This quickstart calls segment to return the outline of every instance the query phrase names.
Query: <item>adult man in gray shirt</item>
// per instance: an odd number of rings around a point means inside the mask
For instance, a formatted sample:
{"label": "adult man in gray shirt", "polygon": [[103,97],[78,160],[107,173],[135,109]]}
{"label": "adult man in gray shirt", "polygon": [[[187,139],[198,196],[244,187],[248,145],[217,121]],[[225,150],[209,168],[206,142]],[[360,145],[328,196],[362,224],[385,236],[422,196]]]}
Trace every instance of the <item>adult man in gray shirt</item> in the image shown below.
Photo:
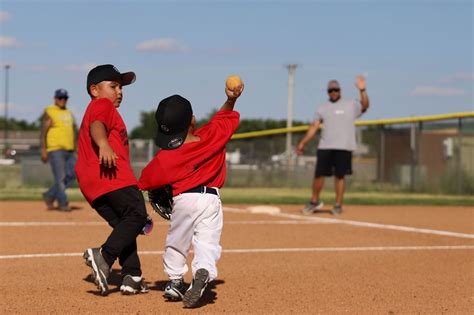
{"label": "adult man in gray shirt", "polygon": [[320,192],[324,184],[324,176],[328,177],[335,176],[336,203],[332,211],[333,215],[342,213],[342,208],[345,185],[344,176],[352,174],[352,152],[356,149],[355,126],[354,122],[359,117],[369,108],[369,100],[366,91],[366,82],[363,76],[356,77],[356,86],[359,90],[360,96],[360,101],[342,99],[340,86],[337,80],[329,80],[328,87],[329,102],[322,105],[317,109],[315,120],[297,146],[296,153],[299,155],[303,154],[304,147],[317,132],[323,122],[324,126],[322,131],[317,153],[317,162],[311,200],[303,210],[303,214],[310,214],[322,208],[323,203],[320,199]]}

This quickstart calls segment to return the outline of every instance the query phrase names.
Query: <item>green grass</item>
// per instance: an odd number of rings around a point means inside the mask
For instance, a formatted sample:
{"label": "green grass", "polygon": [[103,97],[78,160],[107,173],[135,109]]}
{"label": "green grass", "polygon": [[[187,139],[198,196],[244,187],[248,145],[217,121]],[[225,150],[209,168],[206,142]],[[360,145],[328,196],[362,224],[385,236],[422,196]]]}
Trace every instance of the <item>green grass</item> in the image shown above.
{"label": "green grass", "polygon": [[21,166],[19,165],[12,165],[6,166],[0,165],[0,190],[3,189],[12,189],[21,185]]}
{"label": "green grass", "polygon": [[[474,196],[452,195],[441,195],[412,193],[390,192],[365,192],[350,191],[345,194],[345,204],[360,205],[435,205],[458,206],[474,206]],[[311,192],[309,189],[269,188],[225,188],[220,191],[224,205],[225,204],[304,204],[308,202]],[[46,189],[42,188],[30,188],[23,187],[19,188],[0,188],[0,200],[41,200],[41,193]],[[68,190],[68,194],[71,201],[85,201],[79,189],[74,188]],[[322,192],[322,198],[326,203],[330,204],[334,202],[335,196],[333,192],[328,190]]]}
{"label": "green grass", "polygon": [[[25,201],[29,201],[42,200],[42,193],[47,189],[43,188],[18,187],[16,188],[0,188],[0,200],[10,200]],[[82,194],[78,188],[73,188],[66,190],[69,197],[70,201],[84,201],[85,199]]]}
{"label": "green grass", "polygon": [[[351,191],[346,192],[344,200],[345,204],[361,205],[436,205],[459,206],[474,206],[474,196],[452,195],[440,195],[412,193],[376,192],[356,192]],[[255,188],[251,189],[231,188],[224,188],[221,192],[222,198],[224,203],[250,204],[303,204],[308,202],[311,195],[310,189],[269,188]],[[333,203],[335,199],[335,194],[331,191],[323,191],[321,199],[328,203]]]}

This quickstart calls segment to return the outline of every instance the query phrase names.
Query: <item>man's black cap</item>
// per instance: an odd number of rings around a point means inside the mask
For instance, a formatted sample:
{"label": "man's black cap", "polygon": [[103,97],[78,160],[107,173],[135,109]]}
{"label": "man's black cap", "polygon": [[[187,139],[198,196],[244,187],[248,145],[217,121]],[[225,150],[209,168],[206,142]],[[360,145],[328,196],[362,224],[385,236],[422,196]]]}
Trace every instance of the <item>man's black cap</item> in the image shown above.
{"label": "man's black cap", "polygon": [[193,113],[191,103],[183,97],[179,95],[173,95],[166,98],[161,101],[158,106],[155,114],[155,118],[157,123],[157,134],[155,140],[156,145],[165,150],[171,150],[179,148],[184,142],[186,138],[190,124],[191,124]]}
{"label": "man's black cap", "polygon": [[106,64],[104,65],[100,65],[96,67],[89,71],[87,78],[87,86],[86,88],[88,93],[90,93],[89,89],[91,85],[97,84],[103,81],[111,81],[120,82],[122,86],[128,85],[136,81],[136,76],[134,72],[130,72],[122,73],[114,66],[110,64]]}

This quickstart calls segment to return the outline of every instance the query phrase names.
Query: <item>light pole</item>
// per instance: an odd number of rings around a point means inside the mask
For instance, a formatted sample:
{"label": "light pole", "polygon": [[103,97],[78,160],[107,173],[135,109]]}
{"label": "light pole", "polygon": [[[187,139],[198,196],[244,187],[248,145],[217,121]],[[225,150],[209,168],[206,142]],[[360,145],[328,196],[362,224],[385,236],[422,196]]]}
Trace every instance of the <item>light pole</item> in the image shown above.
{"label": "light pole", "polygon": [[9,78],[8,73],[9,75],[9,70],[11,66],[7,64],[7,65],[4,66],[5,70],[5,92],[4,113],[5,118],[4,125],[4,154],[6,155],[7,150],[8,146],[8,108],[9,94]]}
{"label": "light pole", "polygon": [[[291,128],[293,121],[293,105],[294,83],[294,79],[297,66],[296,64],[289,64],[285,66],[288,70],[288,97],[287,120],[287,128]],[[286,152],[287,156],[288,166],[289,168],[291,161],[292,139],[292,132],[288,130],[286,140]]]}

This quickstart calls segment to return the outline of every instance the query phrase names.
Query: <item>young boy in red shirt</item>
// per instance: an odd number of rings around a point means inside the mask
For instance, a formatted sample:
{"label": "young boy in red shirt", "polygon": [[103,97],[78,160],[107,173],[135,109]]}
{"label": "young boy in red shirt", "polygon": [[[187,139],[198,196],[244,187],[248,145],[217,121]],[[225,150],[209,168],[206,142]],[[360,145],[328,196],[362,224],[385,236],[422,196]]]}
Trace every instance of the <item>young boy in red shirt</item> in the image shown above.
{"label": "young boy in red shirt", "polygon": [[[222,206],[218,190],[223,186],[226,173],[225,146],[239,126],[239,113],[233,110],[236,101],[243,90],[243,84],[237,91],[226,90],[227,100],[207,125],[195,130],[196,121],[189,101],[177,94],[162,100],[159,104],[155,116],[158,128],[155,142],[161,149],[154,158],[144,169],[139,180],[139,189],[148,190],[171,184],[173,192],[173,212],[171,216],[169,231],[167,236],[164,257],[164,270],[170,280],[165,287],[165,297],[170,300],[183,300],[184,307],[195,307],[208,283],[217,277],[216,265],[221,253],[220,239],[223,222]],[[192,244],[194,252],[192,266],[193,280],[187,291],[182,277],[188,270],[186,259]]]}
{"label": "young boy in red shirt", "polygon": [[138,188],[136,178],[130,165],[128,139],[126,127],[117,109],[122,101],[122,86],[128,85],[134,82],[136,77],[134,72],[121,73],[112,65],[100,65],[90,71],[87,78],[87,91],[92,99],[87,108],[80,129],[78,143],[78,159],[75,169],[80,188],[86,199],[102,218],[107,221],[113,230],[101,248],[89,248],[83,253],[86,264],[92,268],[94,280],[103,295],[108,295],[108,286],[107,279],[114,261],[118,258],[122,269],[123,280],[120,289],[123,294],[146,293],[148,289],[142,278],[142,272],[138,255],[136,239],[147,222],[147,214],[143,196]]}

